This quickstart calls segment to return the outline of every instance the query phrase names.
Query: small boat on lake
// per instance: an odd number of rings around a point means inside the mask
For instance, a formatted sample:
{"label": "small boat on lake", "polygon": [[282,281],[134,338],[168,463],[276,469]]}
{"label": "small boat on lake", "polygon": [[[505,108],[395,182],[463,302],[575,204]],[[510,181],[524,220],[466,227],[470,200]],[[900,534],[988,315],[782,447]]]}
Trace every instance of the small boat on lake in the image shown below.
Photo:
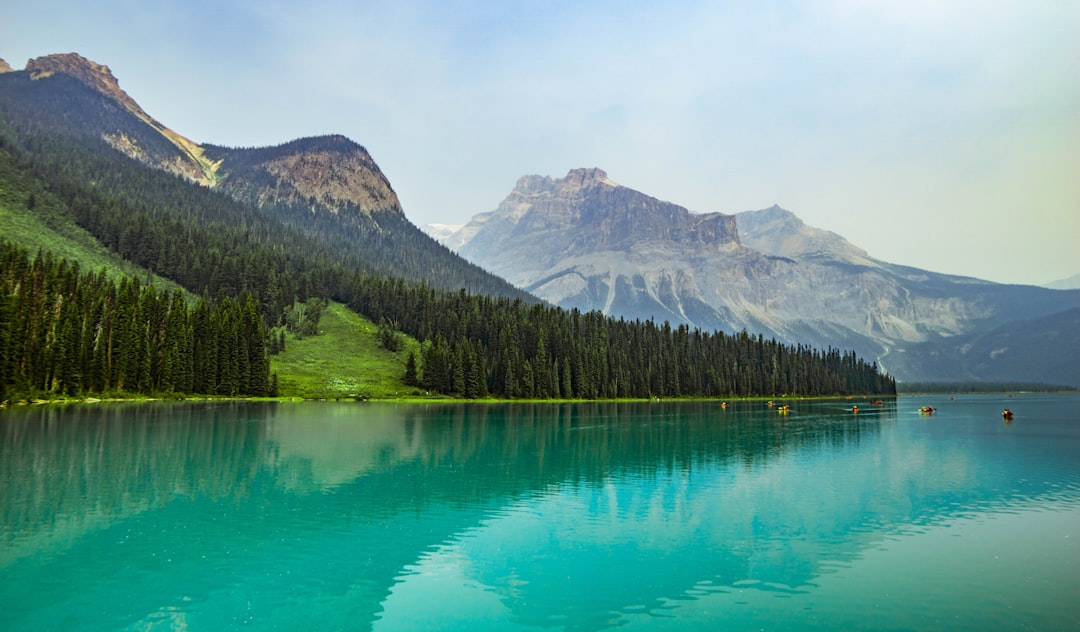
{"label": "small boat on lake", "polygon": [[1010,420],[1012,419],[1014,414],[1012,410],[1007,408],[1002,411],[1002,415],[1005,420]]}
{"label": "small boat on lake", "polygon": [[919,409],[920,413],[924,415],[929,415],[934,413],[935,409],[931,406],[924,406]]}

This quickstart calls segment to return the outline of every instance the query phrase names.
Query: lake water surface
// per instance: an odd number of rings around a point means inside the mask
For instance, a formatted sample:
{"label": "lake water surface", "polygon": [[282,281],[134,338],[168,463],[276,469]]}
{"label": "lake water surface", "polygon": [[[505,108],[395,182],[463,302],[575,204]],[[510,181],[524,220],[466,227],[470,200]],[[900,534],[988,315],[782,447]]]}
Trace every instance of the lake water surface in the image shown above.
{"label": "lake water surface", "polygon": [[[322,403],[165,403],[52,405],[0,410],[0,630],[606,630],[817,630],[1080,630],[1080,395],[899,397],[876,407],[859,401],[791,401],[787,417],[762,402],[693,402],[482,405]],[[917,412],[923,403],[939,407],[931,417]],[[1008,425],[1000,414],[1006,406],[1016,413]]]}

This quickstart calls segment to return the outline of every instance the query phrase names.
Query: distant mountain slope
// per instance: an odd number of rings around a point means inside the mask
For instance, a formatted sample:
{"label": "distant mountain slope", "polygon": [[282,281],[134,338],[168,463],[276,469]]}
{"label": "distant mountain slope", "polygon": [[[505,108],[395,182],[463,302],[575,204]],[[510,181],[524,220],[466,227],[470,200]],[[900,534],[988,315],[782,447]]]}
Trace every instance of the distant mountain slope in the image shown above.
{"label": "distant mountain slope", "polygon": [[372,270],[449,289],[467,288],[472,292],[537,300],[457,256],[409,223],[388,180],[364,148],[342,136],[327,136],[297,140],[277,147],[237,149],[197,144],[151,117],[122,89],[107,67],[74,54],[50,55],[29,61],[25,70],[0,73],[0,111],[9,142],[35,153],[59,141],[101,152],[105,145],[143,164],[176,175],[260,209],[267,216],[301,230],[341,256],[356,258]]}
{"label": "distant mountain slope", "polygon": [[875,266],[880,263],[868,257],[865,251],[855,246],[836,233],[808,226],[793,213],[774,205],[768,209],[743,212],[736,215],[740,241],[744,245],[768,255],[796,259],[801,259],[817,257],[859,265]]}
{"label": "distant mountain slope", "polygon": [[[617,185],[598,169],[573,170],[562,180],[526,175],[495,211],[481,214],[443,241],[459,248],[460,254],[538,296],[559,305],[634,319],[651,318],[727,331],[745,329],[787,342],[855,349],[862,356],[875,357],[900,379],[923,380],[939,375],[934,363],[906,359],[907,354],[925,355],[929,345],[963,336],[979,336],[1012,322],[1049,316],[1080,306],[1080,292],[1058,292],[1030,286],[1002,285],[976,279],[945,275],[879,261],[834,233],[808,226],[787,210],[776,207],[733,215],[692,213],[684,208]],[[971,366],[964,379],[979,379],[986,369]],[[1075,344],[1065,336],[1062,345]]]}
{"label": "distant mountain slope", "polygon": [[1060,289],[1064,290],[1071,289],[1080,289],[1080,273],[1067,278],[1057,280],[1046,284],[1045,287],[1053,289]]}
{"label": "distant mountain slope", "polygon": [[1032,381],[1041,383],[1080,386],[1080,361],[1076,352],[1080,347],[1080,309],[1072,309],[1038,318],[1012,321],[986,332],[923,343],[912,348],[898,360],[898,370],[920,375],[924,381],[981,381],[1004,382]]}

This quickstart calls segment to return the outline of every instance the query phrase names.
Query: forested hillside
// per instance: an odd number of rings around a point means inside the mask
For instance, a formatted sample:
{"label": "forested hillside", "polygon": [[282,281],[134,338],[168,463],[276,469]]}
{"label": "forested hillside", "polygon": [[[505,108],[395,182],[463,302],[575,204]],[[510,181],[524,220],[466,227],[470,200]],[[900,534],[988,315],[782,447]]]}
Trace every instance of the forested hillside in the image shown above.
{"label": "forested hillside", "polygon": [[[4,114],[5,135],[68,179],[82,183],[94,183],[97,188],[150,208],[166,197],[198,221],[246,226],[258,231],[270,225],[275,235],[259,234],[258,239],[298,247],[317,243],[319,253],[368,272],[399,277],[447,289],[468,288],[470,292],[539,300],[456,255],[411,224],[397,208],[358,209],[343,201],[342,208],[330,208],[325,200],[298,196],[295,186],[266,171],[266,163],[294,153],[309,159],[307,152],[339,151],[334,157],[352,160],[348,148],[366,157],[364,149],[340,136],[300,139],[277,147],[251,148],[198,147],[200,165],[209,173],[211,163],[221,169],[201,178],[221,185],[214,188],[188,186],[193,181],[186,177],[161,177],[161,165],[173,166],[191,157],[168,140],[160,123],[135,116],[111,95],[102,94],[74,77],[59,73],[35,80],[26,71],[0,74],[0,109]],[[65,156],[74,151],[69,164]],[[133,177],[140,183],[126,182]],[[194,167],[179,171],[186,174]]]}
{"label": "forested hillside", "polygon": [[[64,215],[124,259],[182,286],[188,295],[148,288],[134,278],[115,283],[50,254],[31,253],[8,244],[2,280],[3,382],[8,394],[89,394],[110,391],[239,394],[272,393],[272,378],[267,375],[267,331],[284,324],[286,311],[297,302],[315,298],[339,301],[390,332],[400,331],[423,342],[422,352],[407,365],[405,379],[427,391],[465,397],[564,398],[814,395],[895,392],[895,382],[852,353],[787,346],[746,333],[735,336],[647,322],[629,322],[542,305],[520,292],[493,296],[464,289],[449,291],[436,271],[415,267],[409,274],[391,275],[385,262],[403,256],[405,245],[394,240],[358,243],[354,232],[335,240],[329,229],[314,233],[217,192],[129,158],[98,138],[68,132],[28,105],[12,106],[12,94],[0,90],[0,151],[26,183],[45,193]],[[5,181],[5,196],[32,213],[36,201]],[[188,382],[186,358],[191,358],[194,375]],[[78,117],[80,112],[54,112],[54,116]],[[203,344],[214,344],[215,353],[199,351]],[[366,248],[369,243],[383,243],[383,250]]]}
{"label": "forested hillside", "polygon": [[235,301],[226,296],[212,305],[202,299],[191,309],[182,292],[159,291],[130,278],[115,284],[102,273],[82,272],[78,263],[40,253],[33,258],[26,251],[0,239],[0,402],[5,401],[9,389],[24,397],[28,394],[175,393],[230,395],[274,395],[265,346],[266,336],[262,319],[249,292]]}

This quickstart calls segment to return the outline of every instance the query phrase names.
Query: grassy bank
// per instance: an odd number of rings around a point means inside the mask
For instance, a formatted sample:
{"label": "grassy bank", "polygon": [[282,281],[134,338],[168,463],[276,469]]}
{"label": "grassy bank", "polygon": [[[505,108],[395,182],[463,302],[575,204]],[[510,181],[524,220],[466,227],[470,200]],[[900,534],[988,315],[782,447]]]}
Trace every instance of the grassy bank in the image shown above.
{"label": "grassy bank", "polygon": [[405,344],[401,352],[393,353],[381,348],[376,338],[377,326],[337,303],[331,303],[322,314],[318,335],[303,338],[287,337],[285,351],[271,357],[271,372],[278,375],[278,392],[280,396],[316,399],[355,398],[372,399],[391,399],[422,396],[422,392],[405,385],[402,380],[409,351],[413,349],[419,356],[419,343],[402,335]]}

